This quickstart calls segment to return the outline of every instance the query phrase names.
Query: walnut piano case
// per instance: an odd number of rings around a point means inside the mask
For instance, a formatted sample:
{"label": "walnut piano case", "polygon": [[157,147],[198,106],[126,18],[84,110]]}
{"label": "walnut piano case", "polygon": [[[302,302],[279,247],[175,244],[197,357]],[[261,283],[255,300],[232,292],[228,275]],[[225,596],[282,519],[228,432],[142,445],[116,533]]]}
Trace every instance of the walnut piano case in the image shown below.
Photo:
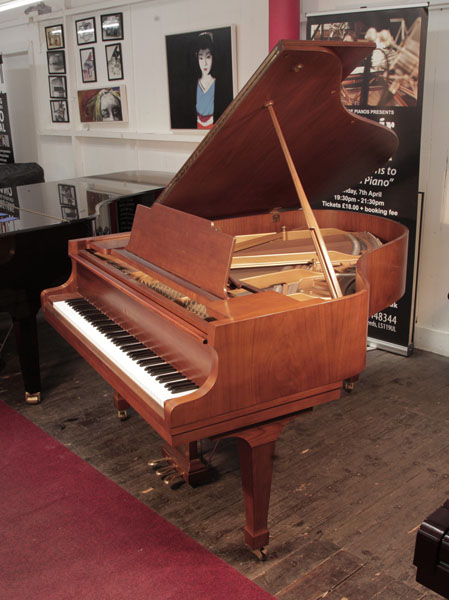
{"label": "walnut piano case", "polygon": [[202,438],[238,437],[246,515],[245,540],[256,552],[268,543],[267,520],[275,442],[283,426],[303,410],[338,398],[343,382],[357,376],[364,369],[368,316],[397,300],[404,291],[408,231],[400,224],[386,219],[340,211],[312,211],[310,206],[355,182],[384,163],[394,152],[397,141],[392,131],[347,112],[340,102],[340,82],[373,48],[368,44],[280,42],[213,128],[152,208],[138,207],[131,233],[72,241],[69,248],[74,270],[66,285],[42,293],[46,318],[116,390],[116,405],[123,410],[130,403],[165,440],[164,453],[188,482],[196,483],[204,469],[196,453],[196,441]]}

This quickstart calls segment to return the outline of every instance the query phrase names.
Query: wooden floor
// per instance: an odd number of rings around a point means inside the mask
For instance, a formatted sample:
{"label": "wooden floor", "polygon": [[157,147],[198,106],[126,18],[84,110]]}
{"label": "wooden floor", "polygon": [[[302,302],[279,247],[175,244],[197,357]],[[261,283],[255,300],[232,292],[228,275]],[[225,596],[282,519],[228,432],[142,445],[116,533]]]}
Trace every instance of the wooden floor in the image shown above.
{"label": "wooden floor", "polygon": [[[43,403],[32,407],[25,404],[13,339],[8,341],[1,357],[6,363],[0,373],[0,393],[7,403],[193,538],[278,598],[301,600],[366,600],[376,598],[387,600],[411,600],[441,598],[415,582],[415,569],[412,564],[416,531],[422,520],[449,497],[449,359],[419,350],[407,358],[379,351],[368,352],[366,369],[351,395],[344,393],[339,401],[319,407],[285,427],[277,445],[270,511],[271,539],[267,561],[259,562],[245,547],[241,530],[244,519],[237,450],[233,440],[220,442],[211,460],[218,474],[212,483],[195,489],[183,484],[176,492],[166,487],[147,465],[149,460],[160,455],[160,439],[135,412],[124,422],[119,421],[112,407],[112,389],[41,319],[40,324],[43,388]],[[0,320],[0,341],[8,322]],[[204,442],[204,451],[210,451],[211,443]]]}

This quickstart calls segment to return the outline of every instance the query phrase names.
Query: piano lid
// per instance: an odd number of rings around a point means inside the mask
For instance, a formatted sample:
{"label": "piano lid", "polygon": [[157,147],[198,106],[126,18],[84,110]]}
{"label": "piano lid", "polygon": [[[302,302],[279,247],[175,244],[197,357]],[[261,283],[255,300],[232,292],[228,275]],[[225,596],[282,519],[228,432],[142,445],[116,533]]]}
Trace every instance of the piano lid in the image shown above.
{"label": "piano lid", "polygon": [[214,126],[159,198],[159,202],[185,212],[208,218],[216,218],[269,211],[276,207],[286,208],[299,207],[299,201],[266,104],[271,101],[305,191],[312,205],[358,182],[364,177],[386,162],[396,149],[397,137],[391,130],[349,112],[340,101],[340,83],[375,47],[369,43],[280,41]]}

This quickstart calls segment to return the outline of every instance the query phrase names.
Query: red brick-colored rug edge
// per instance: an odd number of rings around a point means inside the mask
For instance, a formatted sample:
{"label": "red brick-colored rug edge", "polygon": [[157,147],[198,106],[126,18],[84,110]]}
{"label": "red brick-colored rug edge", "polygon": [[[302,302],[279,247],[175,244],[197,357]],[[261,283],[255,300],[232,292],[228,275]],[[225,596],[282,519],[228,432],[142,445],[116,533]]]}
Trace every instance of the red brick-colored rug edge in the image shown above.
{"label": "red brick-colored rug edge", "polygon": [[15,600],[30,598],[34,600],[71,599],[94,600],[133,599],[169,600],[228,599],[267,600],[273,597],[250,581],[96,470],[0,400],[0,597]]}

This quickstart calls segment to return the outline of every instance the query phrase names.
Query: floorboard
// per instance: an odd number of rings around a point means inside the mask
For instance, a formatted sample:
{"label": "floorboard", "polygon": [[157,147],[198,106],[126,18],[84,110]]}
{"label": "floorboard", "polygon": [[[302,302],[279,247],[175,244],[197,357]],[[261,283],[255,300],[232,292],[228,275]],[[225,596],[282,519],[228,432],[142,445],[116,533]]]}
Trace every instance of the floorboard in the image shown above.
{"label": "floorboard", "polygon": [[[160,456],[161,440],[132,409],[128,421],[119,421],[112,405],[112,390],[40,316],[39,323],[44,401],[38,406],[25,405],[14,340],[9,338],[1,355],[0,392],[5,401],[111,479],[270,593],[283,600],[343,600],[432,600],[440,597],[416,583],[412,562],[417,526],[449,497],[448,435],[449,425],[449,358],[417,350],[408,358],[376,350],[367,353],[367,367],[351,394],[344,393],[339,401],[318,407],[289,424],[283,431],[277,444],[270,511],[270,543],[267,561],[259,562],[245,547],[241,530],[244,518],[237,447],[234,439],[220,442],[214,453],[211,441],[203,441],[204,456],[211,456],[216,475],[210,484],[194,488],[184,485],[175,491],[165,486],[148,466],[149,460]],[[0,341],[6,333],[9,322],[4,315],[0,319]]]}

